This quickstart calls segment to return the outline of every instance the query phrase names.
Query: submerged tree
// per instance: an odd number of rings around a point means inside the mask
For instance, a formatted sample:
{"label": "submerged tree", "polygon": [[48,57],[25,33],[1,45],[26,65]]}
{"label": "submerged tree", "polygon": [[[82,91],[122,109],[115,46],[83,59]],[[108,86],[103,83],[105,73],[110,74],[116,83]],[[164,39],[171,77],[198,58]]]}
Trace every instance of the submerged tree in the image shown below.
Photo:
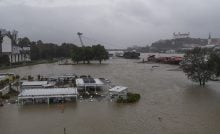
{"label": "submerged tree", "polygon": [[184,56],[184,60],[181,62],[181,66],[183,70],[189,79],[190,79],[195,82],[199,82],[200,86],[204,86],[207,81],[211,79],[211,78],[215,73],[215,72],[212,67],[213,64],[210,61],[210,54],[211,52],[206,49],[200,48],[194,48],[194,49],[187,52],[186,53]]}
{"label": "submerged tree", "polygon": [[88,61],[87,62],[88,65],[92,59],[93,61],[94,55],[94,53],[92,47],[88,46],[87,46],[85,47],[84,48],[84,53],[85,57],[84,55],[84,60]]}
{"label": "submerged tree", "polygon": [[72,56],[71,54],[72,60],[72,61],[76,62],[78,64],[81,60],[82,62],[82,48],[81,47],[77,47],[73,49],[72,52]]}
{"label": "submerged tree", "polygon": [[105,48],[105,47],[99,44],[98,45],[94,45],[92,46],[94,54],[94,59],[99,61],[100,65],[101,64],[103,60],[107,60],[109,57],[108,58],[108,53]]}
{"label": "submerged tree", "polygon": [[209,65],[214,73],[215,74],[214,77],[219,77],[220,75],[220,50],[219,49],[215,49],[210,53],[209,60],[209,64],[211,65]]}
{"label": "submerged tree", "polygon": [[98,60],[101,65],[101,63],[102,61],[108,59],[108,53],[104,47],[105,46],[97,45],[93,45],[92,47],[88,46],[79,47],[75,47],[72,51],[72,60],[78,64],[79,62],[83,61],[83,63],[87,62],[87,64],[89,64],[91,60]]}

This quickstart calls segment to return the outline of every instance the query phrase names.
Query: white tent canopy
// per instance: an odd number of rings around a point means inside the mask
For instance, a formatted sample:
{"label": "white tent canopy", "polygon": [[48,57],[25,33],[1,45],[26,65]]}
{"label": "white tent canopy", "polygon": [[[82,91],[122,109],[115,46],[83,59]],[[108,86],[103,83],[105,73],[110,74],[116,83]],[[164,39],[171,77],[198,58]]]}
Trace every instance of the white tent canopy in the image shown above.
{"label": "white tent canopy", "polygon": [[128,88],[123,86],[116,86],[108,90],[111,92],[115,92],[119,93],[125,91],[127,91]]}

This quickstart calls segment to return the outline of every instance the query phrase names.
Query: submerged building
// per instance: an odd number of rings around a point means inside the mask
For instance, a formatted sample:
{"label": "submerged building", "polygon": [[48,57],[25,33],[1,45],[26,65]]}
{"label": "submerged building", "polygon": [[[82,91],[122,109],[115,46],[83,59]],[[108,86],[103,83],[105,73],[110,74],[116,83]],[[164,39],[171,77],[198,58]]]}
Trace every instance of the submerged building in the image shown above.
{"label": "submerged building", "polygon": [[22,90],[22,91],[18,96],[18,102],[19,104],[32,103],[49,103],[47,104],[54,103],[58,103],[64,101],[78,100],[77,99],[78,93],[77,88],[39,88],[37,89],[30,89]]}

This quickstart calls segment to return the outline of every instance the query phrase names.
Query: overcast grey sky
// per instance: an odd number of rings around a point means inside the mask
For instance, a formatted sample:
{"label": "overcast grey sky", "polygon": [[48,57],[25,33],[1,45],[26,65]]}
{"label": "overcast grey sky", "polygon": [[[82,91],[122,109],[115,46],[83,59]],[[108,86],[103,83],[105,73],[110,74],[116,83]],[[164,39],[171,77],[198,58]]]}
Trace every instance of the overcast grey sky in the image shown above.
{"label": "overcast grey sky", "polygon": [[[191,32],[191,36],[194,37],[207,38],[210,31],[214,37],[220,37],[220,7],[219,9],[220,1],[218,0],[0,0],[0,27],[9,30],[15,29],[19,31],[19,36],[26,36],[33,40],[43,40],[43,42],[51,42],[56,43],[69,42],[78,43],[79,41],[76,34],[78,31],[82,32],[85,36],[102,41],[109,48],[114,48],[118,47],[121,48],[134,45],[147,45],[160,39],[172,38],[172,32]],[[91,41],[91,43],[95,43],[95,41]]]}

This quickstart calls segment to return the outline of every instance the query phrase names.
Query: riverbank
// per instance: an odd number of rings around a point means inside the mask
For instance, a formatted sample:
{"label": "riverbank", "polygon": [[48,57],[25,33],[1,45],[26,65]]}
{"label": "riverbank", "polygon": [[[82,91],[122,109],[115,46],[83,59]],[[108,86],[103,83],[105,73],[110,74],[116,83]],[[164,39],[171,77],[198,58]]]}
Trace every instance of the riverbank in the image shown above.
{"label": "riverbank", "polygon": [[33,61],[26,63],[15,64],[8,66],[1,66],[0,69],[1,70],[9,69],[14,68],[28,66],[40,64],[53,63],[58,62],[58,60],[56,59],[52,60],[41,60]]}

